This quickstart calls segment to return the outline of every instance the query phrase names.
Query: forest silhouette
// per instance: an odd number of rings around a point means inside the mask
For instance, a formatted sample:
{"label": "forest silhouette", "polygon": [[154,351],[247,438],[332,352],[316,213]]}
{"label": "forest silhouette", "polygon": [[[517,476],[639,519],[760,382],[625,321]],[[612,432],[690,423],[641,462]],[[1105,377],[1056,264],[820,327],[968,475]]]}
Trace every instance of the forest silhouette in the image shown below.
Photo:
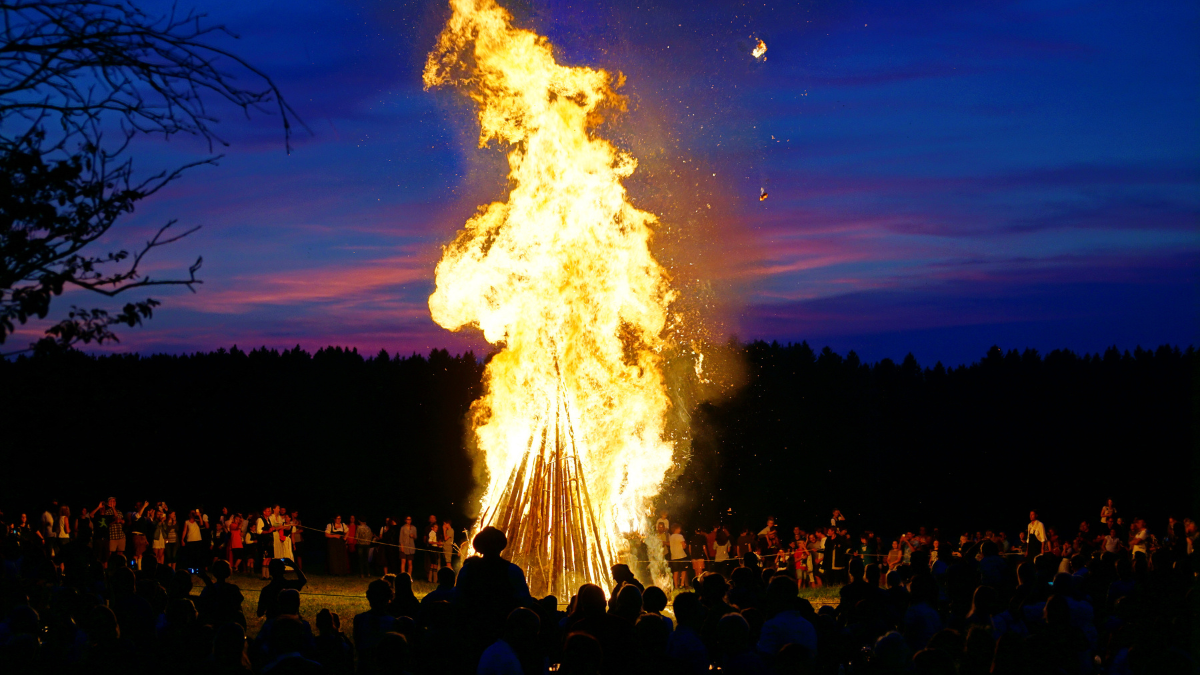
{"label": "forest silhouette", "polygon": [[[663,505],[708,527],[721,517],[738,528],[777,513],[792,522],[816,524],[837,506],[863,527],[889,531],[925,523],[947,529],[990,527],[1019,529],[1030,507],[1051,521],[1075,526],[1110,496],[1153,519],[1191,508],[1193,467],[1192,378],[1196,356],[1193,347],[1084,354],[993,349],[971,366],[922,368],[912,356],[873,363],[800,344],[754,343],[734,346],[744,354],[745,384],[730,397],[693,410],[693,455],[681,478],[663,490]],[[53,497],[90,504],[113,493],[128,501],[174,493],[177,505],[252,510],[276,501],[318,519],[353,513],[377,523],[383,515],[445,515],[465,525],[474,483],[463,420],[480,392],[484,362],[471,352],[364,356],[352,349],[242,351],[236,348],[182,355],[94,355],[55,349],[0,362],[0,410],[4,410],[5,465],[0,481],[5,510],[34,507]]]}

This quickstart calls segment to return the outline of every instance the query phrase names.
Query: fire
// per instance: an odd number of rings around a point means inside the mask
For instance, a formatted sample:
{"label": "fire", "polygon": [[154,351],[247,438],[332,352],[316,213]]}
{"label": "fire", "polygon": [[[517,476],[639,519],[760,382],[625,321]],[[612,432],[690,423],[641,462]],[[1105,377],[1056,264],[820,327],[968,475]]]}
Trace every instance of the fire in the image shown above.
{"label": "fire", "polygon": [[491,0],[451,0],[452,13],[425,65],[425,88],[449,84],[461,89],[477,104],[481,149],[494,139],[508,148],[510,190],[506,201],[483,205],[445,249],[436,270],[436,290],[428,300],[433,320],[450,331],[476,325],[490,343],[503,347],[485,369],[486,394],[472,407],[473,431],[489,472],[477,528],[491,524],[507,531],[510,556],[526,569],[533,592],[568,594],[585,580],[607,586],[607,567],[618,560],[628,534],[648,534],[647,511],[672,463],[672,445],[664,435],[669,402],[663,375],[669,307],[674,298],[666,272],[652,256],[649,245],[657,218],[629,203],[622,181],[636,170],[637,160],[591,132],[604,108],[620,109],[619,81],[603,70],[559,65],[546,38],[512,25],[510,14]]}
{"label": "fire", "polygon": [[758,39],[756,46],[752,49],[751,53],[754,58],[759,58],[764,56],[767,51],[767,47],[765,43],[762,39]]}

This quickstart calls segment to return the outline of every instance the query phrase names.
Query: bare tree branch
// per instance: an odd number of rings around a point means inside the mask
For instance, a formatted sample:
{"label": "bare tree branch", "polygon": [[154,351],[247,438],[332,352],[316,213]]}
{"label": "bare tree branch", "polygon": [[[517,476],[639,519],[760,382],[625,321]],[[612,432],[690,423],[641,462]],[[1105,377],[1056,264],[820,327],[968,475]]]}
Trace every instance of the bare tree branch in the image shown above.
{"label": "bare tree branch", "polygon": [[[194,135],[212,144],[229,144],[213,131],[217,120],[208,102],[221,100],[244,111],[277,112],[284,128],[284,147],[289,153],[293,121],[306,128],[268,75],[239,56],[212,43],[213,38],[238,37],[222,25],[207,25],[205,13],[171,11],[159,17],[148,14],[128,0],[0,0],[0,343],[31,318],[45,319],[54,298],[71,286],[109,297],[148,287],[184,286],[195,293],[202,256],[180,278],[153,278],[140,270],[149,252],[178,241],[200,228],[172,231],[175,219],[164,224],[140,249],[90,253],[92,246],[135,206],[199,165],[215,165],[221,156],[210,157],[136,181],[132,161],[125,153],[136,134]],[[135,326],[150,318],[159,301],[150,298],[125,305],[121,312],[73,307],[68,316],[45,332],[60,344],[117,341],[112,326]],[[240,85],[237,74],[249,73],[259,86]]]}

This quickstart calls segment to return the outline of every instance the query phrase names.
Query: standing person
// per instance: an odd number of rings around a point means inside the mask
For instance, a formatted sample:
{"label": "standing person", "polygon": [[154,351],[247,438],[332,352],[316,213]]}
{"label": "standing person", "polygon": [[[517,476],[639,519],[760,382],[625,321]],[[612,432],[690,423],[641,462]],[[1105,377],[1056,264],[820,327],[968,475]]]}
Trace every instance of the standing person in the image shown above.
{"label": "standing person", "polygon": [[29,553],[31,548],[36,545],[39,540],[40,533],[34,529],[29,523],[27,514],[21,513],[16,523],[12,524],[12,536],[16,538],[22,556]]}
{"label": "standing person", "polygon": [[800,587],[805,587],[810,585],[808,563],[809,555],[807,549],[805,538],[800,538],[792,543],[794,548],[793,553],[793,565],[797,582]]}
{"label": "standing person", "polygon": [[356,567],[361,578],[370,574],[370,557],[373,544],[374,534],[366,522],[359,520],[355,529],[356,547],[355,551],[357,560]]}
{"label": "standing person", "polygon": [[92,549],[94,532],[94,525],[87,508],[85,507],[80,510],[80,514],[73,529],[72,534],[75,539],[75,545],[84,561],[88,560],[95,553]]}
{"label": "standing person", "polygon": [[149,539],[153,531],[153,522],[145,514],[149,505],[149,501],[141,501],[138,510],[131,519],[130,526],[133,542],[133,559],[136,563],[136,569],[142,569],[142,557],[149,546]]}
{"label": "standing person", "polygon": [[828,569],[826,563],[826,555],[825,551],[828,540],[824,528],[817,527],[814,533],[813,545],[809,547],[813,553],[814,559],[813,566],[818,588],[830,582],[828,575]]}
{"label": "standing person", "polygon": [[[437,563],[441,557],[438,523],[436,515],[431,514],[428,519],[427,523],[422,531],[423,548],[425,549],[424,554],[423,567],[432,569],[436,576],[436,570],[439,566]],[[432,583],[436,583],[436,577],[429,580]],[[431,540],[431,532],[436,532],[433,535],[434,539]]]}
{"label": "standing person", "polygon": [[436,521],[435,517],[431,516],[432,521],[427,527],[427,532],[425,536],[427,551],[426,550],[427,570],[427,582],[437,584],[436,574],[440,567],[441,550],[440,528]]}
{"label": "standing person", "polygon": [[213,559],[219,560],[228,558],[230,554],[231,535],[226,526],[223,522],[216,523],[212,537],[212,546],[210,551],[206,551],[205,564],[211,566]]}
{"label": "standing person", "polygon": [[262,579],[269,579],[269,563],[272,558],[274,550],[270,528],[270,521],[272,514],[272,507],[264,507],[262,513],[256,519],[253,529],[260,551],[260,566]]}
{"label": "standing person", "polygon": [[767,518],[766,526],[758,532],[758,537],[765,537],[771,533],[776,531],[776,519],[772,516]]}
{"label": "standing person", "polygon": [[886,562],[889,572],[898,569],[902,563],[903,555],[899,540],[893,540],[892,546],[887,555]]}
{"label": "standing person", "polygon": [[1117,510],[1115,508],[1113,499],[1107,499],[1105,505],[1101,507],[1100,520],[1101,524],[1107,525],[1109,518],[1115,518],[1117,514]]}
{"label": "standing person", "polygon": [[736,541],[736,556],[739,560],[743,558],[745,554],[753,551],[756,541],[755,536],[750,532],[749,528],[743,528],[739,536]]}
{"label": "standing person", "polygon": [[707,537],[705,532],[700,528],[697,527],[689,544],[689,549],[694,575],[698,578],[704,571],[707,558],[706,552],[707,546]]}
{"label": "standing person", "polygon": [[303,538],[302,531],[303,527],[297,511],[293,510],[290,517],[290,531],[292,551],[297,569],[302,569],[303,564],[301,551]]}
{"label": "standing person", "polygon": [[59,510],[59,504],[55,499],[44,512],[41,517],[41,530],[43,541],[52,548],[55,544],[57,538],[55,533],[57,517]]}
{"label": "standing person", "polygon": [[245,571],[249,574],[253,573],[254,562],[259,554],[259,549],[258,536],[254,532],[254,521],[256,518],[252,512],[249,518],[243,520],[243,549],[242,554],[245,565]]}
{"label": "standing person", "polygon": [[284,509],[277,505],[271,518],[272,529],[271,536],[273,548],[273,558],[287,559],[295,569],[299,569],[293,558],[294,553],[292,546],[290,519]]}
{"label": "standing person", "polygon": [[453,568],[452,559],[454,549],[455,535],[450,519],[444,519],[442,523],[442,545],[444,561],[444,566]]}
{"label": "standing person", "polygon": [[808,571],[808,578],[810,585],[815,588],[820,588],[823,584],[818,568],[820,563],[820,553],[818,550],[823,544],[823,540],[817,531],[808,535],[806,546],[808,553],[807,567]]}
{"label": "standing person", "polygon": [[204,556],[204,545],[197,510],[190,510],[187,519],[183,525],[183,553],[182,557],[183,567],[189,569],[200,569]]}
{"label": "standing person", "polygon": [[154,525],[151,545],[151,549],[155,558],[156,562],[160,565],[164,564],[166,560],[165,550],[167,537],[166,530],[166,515],[163,511],[154,510]]}
{"label": "standing person", "polygon": [[126,547],[126,540],[120,513],[116,508],[116,502],[115,497],[109,497],[107,502],[100,505],[92,513],[93,518],[100,511],[102,528],[106,529],[108,536],[107,551],[98,551],[98,555],[103,556],[103,566],[107,567],[108,557],[115,552],[124,552]]}
{"label": "standing person", "polygon": [[688,558],[686,547],[686,540],[682,533],[682,527],[677,524],[672,528],[672,533],[669,538],[670,560],[669,564],[673,575],[673,582],[676,589],[683,589],[687,587],[687,580]]}
{"label": "standing person", "polygon": [[718,528],[716,532],[713,547],[714,550],[713,554],[714,570],[723,576],[728,577],[730,573],[730,552],[731,542],[727,531],[722,528]]}
{"label": "standing person", "polygon": [[413,560],[415,553],[415,543],[419,535],[417,528],[413,524],[411,515],[405,517],[404,525],[399,528],[398,537],[398,542],[400,549],[400,567],[399,572],[409,574],[411,578],[413,567]]}
{"label": "standing person", "polygon": [[64,563],[68,549],[71,535],[70,512],[69,506],[64,503],[59,507],[57,515],[54,522],[54,535],[55,563],[59,566],[60,570],[64,568]]}
{"label": "standing person", "polygon": [[826,559],[830,572],[831,583],[842,584],[848,583],[847,572],[847,557],[846,553],[847,543],[836,528],[830,527],[825,546],[827,552]]}
{"label": "standing person", "polygon": [[383,574],[398,574],[401,570],[401,556],[399,540],[400,529],[394,518],[388,517],[379,533],[379,545],[383,553]]}
{"label": "standing person", "polygon": [[662,553],[663,559],[669,561],[671,556],[670,555],[668,539],[669,539],[669,528],[661,519],[656,522],[654,538],[657,542],[659,549]]}
{"label": "standing person", "polygon": [[[269,508],[265,512],[266,529],[264,531],[266,541],[264,543],[267,555],[272,559],[290,557],[283,554],[286,547],[281,536],[285,538],[287,534],[284,530],[284,519],[280,511],[280,507],[276,504]],[[264,563],[264,571],[269,573],[270,563]]]}
{"label": "standing person", "polygon": [[848,529],[845,517],[840,510],[835,508],[832,512],[830,523],[831,526],[837,529]]}
{"label": "standing person", "polygon": [[229,519],[227,525],[229,536],[229,544],[227,550],[227,561],[230,565],[233,572],[239,571],[244,555],[243,551],[244,547],[244,536],[242,527],[243,521],[240,512]]}
{"label": "standing person", "polygon": [[1148,545],[1150,540],[1150,536],[1143,518],[1136,518],[1131,523],[1129,545],[1131,553],[1136,556],[1139,552],[1149,556]]}
{"label": "standing person", "polygon": [[342,520],[341,515],[335,515],[333,521],[326,526],[325,532],[328,554],[328,574],[339,576],[346,575],[349,571],[349,566],[347,558],[347,537],[348,527]]}
{"label": "standing person", "polygon": [[1028,559],[1032,560],[1042,553],[1043,547],[1048,540],[1046,529],[1042,522],[1038,519],[1036,511],[1030,511],[1029,518],[1030,521],[1027,527],[1027,549],[1026,554]]}
{"label": "standing person", "polygon": [[179,526],[176,513],[172,511],[168,513],[165,524],[165,533],[166,539],[164,551],[164,560],[172,569],[176,569],[176,565],[179,551]]}
{"label": "standing person", "polygon": [[358,569],[357,560],[357,553],[360,543],[357,538],[358,522],[356,516],[351,514],[346,523],[347,528],[345,542],[347,561],[349,569],[349,573],[353,573]]}

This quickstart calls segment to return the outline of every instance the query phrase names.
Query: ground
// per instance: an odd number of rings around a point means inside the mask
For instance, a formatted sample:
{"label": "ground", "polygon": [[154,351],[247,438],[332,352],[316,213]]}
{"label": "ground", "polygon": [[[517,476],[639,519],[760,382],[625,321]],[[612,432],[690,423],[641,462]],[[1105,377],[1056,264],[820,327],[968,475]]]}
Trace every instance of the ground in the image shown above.
{"label": "ground", "polygon": [[[327,608],[341,616],[343,632],[350,633],[354,615],[369,610],[365,595],[366,587],[373,578],[346,577],[319,575],[308,575],[308,583],[301,593],[301,616],[311,622],[315,622],[316,614],[322,609]],[[235,575],[231,580],[241,588],[246,600],[243,607],[247,620],[247,632],[250,637],[256,635],[263,622],[262,618],[255,616],[259,590],[267,583],[258,576]],[[837,603],[839,586],[817,589],[801,589],[800,594],[815,606]],[[435,588],[435,584],[415,580],[414,591],[418,597],[422,597]],[[195,581],[197,589],[204,587],[198,577]]]}

